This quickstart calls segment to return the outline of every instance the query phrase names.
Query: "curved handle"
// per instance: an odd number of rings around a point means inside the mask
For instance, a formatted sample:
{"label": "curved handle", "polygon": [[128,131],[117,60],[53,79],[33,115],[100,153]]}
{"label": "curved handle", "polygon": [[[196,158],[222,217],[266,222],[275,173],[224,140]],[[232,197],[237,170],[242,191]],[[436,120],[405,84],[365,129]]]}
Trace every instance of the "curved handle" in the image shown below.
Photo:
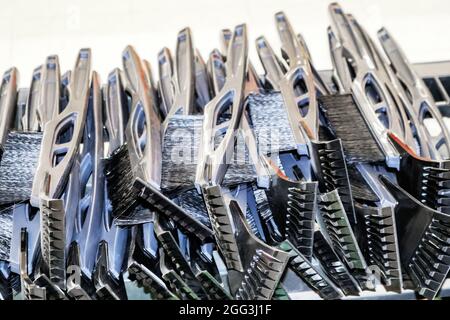
{"label": "curved handle", "polygon": [[125,132],[130,160],[135,176],[141,178],[145,181],[151,183],[159,188],[161,179],[161,124],[159,116],[156,111],[156,107],[151,95],[151,90],[147,76],[142,64],[141,60],[133,47],[127,46],[122,55],[123,66],[125,77],[127,81],[126,89],[131,96],[131,107],[130,118]]}
{"label": "curved handle", "polygon": [[278,12],[275,16],[276,23],[278,31],[282,44],[282,52],[288,61],[290,68],[284,77],[280,80],[280,87],[287,110],[288,119],[293,132],[299,154],[304,155],[309,155],[309,151],[307,145],[309,140],[318,140],[319,122],[317,97],[318,93],[313,74],[310,62],[308,58],[309,54],[304,45],[300,42],[286,16],[283,12]]}
{"label": "curved handle", "polygon": [[41,81],[41,87],[40,94],[39,103],[37,111],[39,120],[39,124],[41,128],[44,128],[46,123],[50,121],[55,116],[59,113],[59,106],[61,83],[60,68],[58,56],[49,56],[46,61],[42,68]]}
{"label": "curved handle", "polygon": [[39,101],[41,86],[41,80],[42,70],[43,66],[42,65],[34,69],[30,86],[30,88],[26,103],[25,111],[21,119],[22,127],[24,131],[39,131],[40,128],[38,118],[37,112]]}
{"label": "curved handle", "polygon": [[344,51],[343,47],[339,42],[336,35],[333,31],[331,27],[327,28],[329,46],[330,50],[330,56],[332,61],[333,69],[333,80],[335,83],[340,94],[343,94],[351,91],[351,87],[354,75],[352,74],[351,70],[348,66],[348,60],[345,59]]}
{"label": "curved handle", "polygon": [[[441,116],[427,87],[423,81],[414,70],[400,47],[388,31],[384,27],[378,31],[378,36],[383,48],[391,63],[397,77],[403,86],[397,90],[404,90],[406,103],[410,105],[410,109],[414,114],[414,121],[416,125],[422,127],[421,131],[422,137],[422,143],[426,143],[429,149],[427,154],[425,146],[421,148],[424,152],[421,153],[422,156],[429,156],[435,159],[448,159],[450,155],[450,133]],[[430,118],[434,119],[440,132],[436,135],[432,135],[424,124],[425,120]]]}
{"label": "curved handle", "polygon": [[243,24],[236,26],[227,51],[226,70],[227,78],[240,78],[243,74],[243,70],[246,71],[247,63],[248,63],[247,59],[248,53],[247,32],[246,25]]}
{"label": "curved handle", "polygon": [[308,57],[308,53],[304,49],[294,31],[284,12],[279,12],[275,14],[275,20],[277,29],[282,45],[282,49],[283,57],[288,61],[290,66],[300,65],[303,66],[309,64]]}
{"label": "curved handle", "polygon": [[91,53],[90,49],[80,49],[77,60],[73,71],[70,75],[70,79],[66,89],[69,95],[69,102],[65,109],[58,114],[46,124],[43,136],[42,146],[38,165],[33,183],[31,202],[34,207],[39,207],[39,200],[42,194],[51,199],[58,199],[63,191],[68,178],[70,170],[78,152],[79,146],[83,133],[88,106],[91,75]]}
{"label": "curved handle", "polygon": [[[105,182],[103,166],[104,147],[103,134],[103,116],[102,99],[100,87],[100,80],[98,74],[94,71],[92,75],[91,97],[92,101],[89,108],[89,115],[86,125],[83,140],[83,152],[79,154],[80,162],[80,176],[78,177],[81,190],[86,187],[87,181],[91,176],[92,184],[90,190],[80,194],[84,197],[79,199],[78,216],[76,222],[75,238],[79,244],[80,265],[85,274],[90,276],[93,270],[96,261],[98,244],[99,243],[101,234],[100,229],[103,223],[103,219],[102,213],[106,210],[105,205]],[[85,209],[86,213],[82,213],[83,209]],[[87,209],[82,207],[87,205]]]}
{"label": "curved handle", "polygon": [[189,28],[185,28],[179,32],[177,40],[175,67],[175,72],[172,78],[171,86],[173,86],[174,96],[172,105],[167,115],[163,124],[163,130],[165,131],[171,118],[177,114],[189,115],[193,114],[194,110],[195,82],[195,58],[192,40],[191,32]]}
{"label": "curved handle", "polygon": [[14,116],[17,92],[18,72],[14,66],[3,74],[2,80],[0,88],[0,147],[2,152],[8,136],[9,131],[12,127]]}
{"label": "curved handle", "polygon": [[[341,88],[341,92],[352,93],[358,106],[368,125],[376,138],[388,161],[398,158],[398,154],[388,140],[386,135],[388,131],[393,132],[410,146],[417,144],[411,127],[418,127],[411,115],[413,111],[409,109],[405,99],[397,89],[401,87],[392,70],[380,53],[369,36],[352,15],[345,14],[339,5],[335,3],[329,7],[333,27],[329,30],[329,39],[334,65]],[[417,135],[419,143],[424,146],[421,135]]]}
{"label": "curved handle", "polygon": [[226,79],[225,68],[225,64],[222,56],[220,52],[216,49],[211,52],[209,56],[207,68],[208,68],[208,73],[210,74],[212,83],[213,91],[214,95],[217,95],[223,87],[225,83]]}
{"label": "curved handle", "polygon": [[201,112],[204,107],[211,99],[210,88],[210,84],[208,76],[207,67],[205,62],[200,52],[197,49],[195,52],[195,89],[197,96],[197,105]]}
{"label": "curved handle", "polygon": [[223,52],[227,52],[229,47],[229,45],[233,35],[232,31],[229,29],[223,29],[222,28],[220,37],[221,43],[221,51]]}
{"label": "curved handle", "polygon": [[274,90],[279,90],[279,84],[281,80],[285,73],[285,71],[280,60],[279,60],[274,51],[270,45],[267,41],[265,37],[261,36],[256,41],[257,51],[261,62],[265,71],[265,78],[269,83]]}
{"label": "curved handle", "polygon": [[347,16],[341,7],[338,3],[333,3],[329,5],[329,14],[331,21],[331,28],[342,46],[344,46],[348,51],[348,52],[357,57],[362,58],[363,54],[362,50],[363,44],[355,35],[351,27]]}
{"label": "curved handle", "polygon": [[388,57],[398,76],[406,85],[410,86],[414,86],[416,81],[417,77],[412,69],[408,60],[402,50],[394,39],[390,34],[387,29],[383,28],[378,31],[377,35],[380,42],[384,51]]}
{"label": "curved handle", "polygon": [[166,117],[173,104],[174,98],[174,90],[172,85],[173,67],[173,63],[171,54],[168,48],[164,48],[158,55],[158,62],[159,80],[158,87],[161,97],[162,102],[160,107],[162,112],[163,116]]}
{"label": "curved handle", "polygon": [[[129,229],[120,228],[113,224],[112,209],[110,205],[108,205],[109,199],[105,199],[105,207],[102,211],[101,224],[101,241],[98,247],[99,255],[99,259],[97,259],[96,268],[97,272],[93,276],[94,283],[103,281],[103,269],[108,275],[112,274],[114,278],[118,278],[123,265],[126,248],[129,235]],[[103,89],[104,108],[105,114],[104,119],[104,123],[107,130],[109,139],[108,156],[111,156],[115,150],[124,144],[125,140],[125,129],[128,121],[129,111],[123,84],[123,75],[120,69],[116,68],[109,74],[107,83]]]}
{"label": "curved handle", "polygon": [[192,114],[194,109],[195,69],[195,58],[190,28],[185,28],[179,32],[177,40],[176,54],[175,85],[176,93],[172,114],[177,113],[179,109],[183,109],[182,114],[187,115]]}
{"label": "curved handle", "polygon": [[[197,167],[196,178],[196,184],[199,189],[208,184],[217,185],[222,182],[230,162],[231,157],[234,152],[234,147],[236,136],[236,132],[241,120],[244,107],[244,103],[243,99],[247,70],[248,49],[246,27],[245,25],[239,25],[235,29],[229,46],[226,65],[226,72],[227,78],[224,86],[217,96],[205,106],[201,144],[198,158],[199,160]],[[231,119],[219,124],[219,117],[226,112],[231,112]],[[220,132],[226,132],[222,140],[216,147],[215,142],[215,135]]]}
{"label": "curved handle", "polygon": [[161,119],[165,118],[164,117],[164,113],[160,106],[157,91],[157,87],[154,80],[153,75],[152,68],[149,61],[144,59],[142,63],[143,63],[143,66],[145,74],[148,84],[149,88],[149,92],[151,96],[152,101],[154,101],[154,105],[156,113],[159,114]]}
{"label": "curved handle", "polygon": [[109,139],[109,149],[108,153],[111,154],[125,142],[125,129],[128,119],[128,107],[126,102],[126,98],[123,86],[121,72],[119,69],[115,69],[109,74],[107,83],[105,86],[103,91],[105,104],[105,126],[107,130]]}

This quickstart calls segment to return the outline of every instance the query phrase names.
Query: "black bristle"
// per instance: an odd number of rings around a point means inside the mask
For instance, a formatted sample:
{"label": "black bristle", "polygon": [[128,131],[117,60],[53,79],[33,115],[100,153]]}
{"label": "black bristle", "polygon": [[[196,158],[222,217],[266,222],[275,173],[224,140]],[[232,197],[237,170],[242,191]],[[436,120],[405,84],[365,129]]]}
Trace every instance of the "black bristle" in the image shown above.
{"label": "black bristle", "polygon": [[[195,182],[195,177],[198,161],[197,157],[199,149],[201,145],[201,137],[203,120],[203,116],[175,116],[171,118],[164,136],[162,156],[161,189],[167,193],[171,193],[181,189],[190,189]],[[256,177],[253,164],[250,160],[244,138],[241,132],[238,132],[235,150],[226,174],[221,185],[227,186],[231,186],[243,183],[255,181]],[[223,139],[224,132],[218,132],[216,139],[216,145]]]}
{"label": "black bristle", "polygon": [[16,292],[20,292],[21,286],[21,280],[20,275],[12,273],[11,272],[9,279],[9,284],[12,289]]}
{"label": "black bristle", "polygon": [[359,171],[353,166],[348,166],[348,171],[350,183],[351,183],[353,199],[357,202],[363,204],[368,204],[373,206],[381,200],[378,197],[364,179],[361,175]]}
{"label": "black bristle", "polygon": [[172,200],[165,195],[159,190],[153,186],[145,182],[141,178],[136,178],[135,181],[134,188],[139,191],[139,198],[152,210],[172,220],[182,231],[187,233],[196,237],[201,241],[207,241],[214,238],[213,231],[200,222]]}
{"label": "black bristle", "polygon": [[2,156],[0,170],[0,205],[12,204],[28,200],[30,197],[33,180],[39,157],[42,138],[42,132],[11,132],[8,136]]}
{"label": "black bristle", "polygon": [[[267,93],[250,94],[248,97],[248,109],[258,143],[264,153],[277,150],[279,152],[296,150],[296,145],[291,128],[289,124],[288,117],[282,94],[279,92],[273,92]],[[269,149],[271,150],[264,150],[264,148]]]}
{"label": "black bristle", "polygon": [[115,218],[114,223],[118,226],[132,226],[137,224],[148,223],[153,221],[153,214],[151,210],[143,203],[137,203],[130,211],[126,213],[126,215],[119,216]]}
{"label": "black bristle", "polygon": [[204,203],[202,195],[195,189],[191,189],[179,194],[178,198],[179,204],[184,210],[194,218],[206,226],[206,227],[211,228],[211,225],[206,207]]}
{"label": "black bristle", "polygon": [[13,225],[13,207],[8,207],[0,210],[0,260],[8,261],[10,257],[10,251],[12,235]]}
{"label": "black bristle", "polygon": [[[134,220],[133,224],[149,222],[149,217],[148,212],[145,208],[149,208],[170,218],[183,230],[198,237],[202,241],[213,237],[211,230],[199,222],[196,218],[191,216],[187,213],[159,190],[137,177],[133,173],[126,142],[113,153],[111,157],[106,160],[105,169],[105,174],[107,181],[107,190],[112,207],[113,217],[117,220],[121,220],[121,225],[126,225],[125,220]],[[145,207],[143,210],[134,211],[141,203]],[[142,214],[139,219],[136,214]]]}
{"label": "black bristle", "polygon": [[3,273],[0,273],[0,300],[12,300],[13,292],[10,281],[1,274]]}
{"label": "black bristle", "polygon": [[116,218],[125,217],[138,205],[138,190],[133,187],[134,186],[135,178],[132,169],[127,144],[125,143],[114,152],[109,159],[106,159],[105,168],[105,175],[107,182],[107,189],[113,210],[113,216]]}
{"label": "black bristle", "polygon": [[341,139],[344,149],[347,161],[351,163],[355,162],[372,163],[386,161],[382,152],[373,136],[351,94],[344,94],[342,95],[332,95],[319,97],[319,101],[322,107],[326,112],[326,117],[336,136]]}
{"label": "black bristle", "polygon": [[162,156],[161,189],[171,191],[177,188],[183,188],[192,186],[194,181],[197,163],[197,156],[200,143],[202,126],[202,116],[194,116],[186,117],[174,116],[170,121],[164,135]]}

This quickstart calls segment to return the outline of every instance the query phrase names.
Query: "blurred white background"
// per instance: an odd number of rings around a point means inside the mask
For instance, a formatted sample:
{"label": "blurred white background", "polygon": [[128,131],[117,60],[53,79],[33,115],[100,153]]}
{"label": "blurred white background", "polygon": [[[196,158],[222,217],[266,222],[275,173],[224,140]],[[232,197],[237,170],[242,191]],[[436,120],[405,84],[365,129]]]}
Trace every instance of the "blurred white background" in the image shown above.
{"label": "blurred white background", "polygon": [[[285,11],[294,27],[295,31],[303,34],[312,53],[316,66],[320,69],[331,68],[326,30],[329,23],[327,9],[330,0],[230,0],[222,1],[200,0],[36,0],[0,0],[0,72],[14,65],[18,67],[21,74],[21,86],[28,86],[32,70],[50,54],[59,54],[62,71],[71,68],[79,48],[88,47],[93,49],[94,68],[105,78],[110,70],[120,65],[121,50],[128,44],[134,45],[140,54],[155,65],[157,52],[164,46],[174,49],[177,32],[185,26],[190,26],[193,32],[195,45],[199,48],[204,57],[215,47],[219,46],[219,31],[223,28],[230,28],[245,21],[248,25],[251,44],[251,56],[258,68],[254,44],[255,37],[264,34],[276,49],[279,44],[272,16],[279,10]],[[386,26],[394,35],[412,62],[444,60],[450,59],[450,0],[341,0],[344,10],[353,13],[373,36],[381,26]]]}

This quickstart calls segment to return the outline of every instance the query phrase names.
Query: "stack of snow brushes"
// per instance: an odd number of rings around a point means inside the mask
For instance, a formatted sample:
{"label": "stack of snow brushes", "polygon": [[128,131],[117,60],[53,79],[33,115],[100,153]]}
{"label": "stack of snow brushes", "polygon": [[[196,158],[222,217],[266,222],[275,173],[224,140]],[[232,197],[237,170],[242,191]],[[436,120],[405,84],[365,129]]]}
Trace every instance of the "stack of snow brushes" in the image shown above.
{"label": "stack of snow brushes", "polygon": [[166,47],[158,53],[158,81],[154,80],[151,67],[130,45],[123,50],[121,67],[112,70],[103,86],[97,73],[91,69],[92,51],[80,49],[73,69],[61,74],[58,57],[52,54],[34,72],[29,88],[18,88],[18,71],[13,67],[2,75],[0,95],[0,299],[58,300],[63,299],[247,299],[338,299],[374,297],[388,298],[404,295],[434,299],[450,285],[446,280],[450,269],[450,133],[444,108],[436,103],[432,91],[386,29],[379,30],[377,45],[354,17],[334,3],[329,6],[331,22],[328,32],[333,72],[317,71],[303,37],[295,32],[283,11],[274,16],[281,44],[280,56],[263,36],[256,39],[256,48],[264,74],[259,76],[250,58],[246,24],[220,32],[221,49],[214,49],[205,61],[194,45],[190,28],[179,31],[174,54]]}

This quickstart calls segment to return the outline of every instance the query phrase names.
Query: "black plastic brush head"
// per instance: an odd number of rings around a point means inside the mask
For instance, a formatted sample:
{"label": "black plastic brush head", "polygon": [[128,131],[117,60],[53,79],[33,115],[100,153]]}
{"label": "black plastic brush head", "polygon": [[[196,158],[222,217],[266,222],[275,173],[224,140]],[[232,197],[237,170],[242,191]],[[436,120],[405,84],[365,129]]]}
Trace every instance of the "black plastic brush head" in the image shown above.
{"label": "black plastic brush head", "polygon": [[379,197],[373,191],[370,186],[364,179],[361,175],[359,171],[353,166],[348,166],[348,171],[349,179],[351,184],[353,200],[356,203],[362,204],[374,207],[376,206],[376,203],[380,201]]}
{"label": "black plastic brush head", "polygon": [[32,184],[38,161],[42,139],[42,133],[38,132],[9,132],[5,146],[0,146],[0,155],[1,159],[0,172],[0,205],[3,206],[29,200],[32,189]]}
{"label": "black plastic brush head", "polygon": [[13,294],[9,279],[3,276],[4,275],[0,273],[0,300],[12,300]]}
{"label": "black plastic brush head", "polygon": [[112,212],[114,218],[119,218],[128,216],[138,204],[138,199],[139,197],[138,190],[134,188],[135,178],[132,169],[127,144],[125,143],[117,149],[105,163],[105,175],[107,182],[107,189],[110,201],[113,209]]}
{"label": "black plastic brush head", "polygon": [[[176,204],[153,186],[147,183],[139,178],[135,177],[131,164],[128,151],[127,144],[125,143],[113,153],[111,157],[106,160],[105,169],[105,174],[107,181],[107,189],[113,210],[112,211],[113,217],[117,219],[129,218],[135,220],[137,224],[149,221],[137,221],[135,214],[135,210],[139,204],[149,208],[173,220],[181,230],[196,237],[202,241],[206,241],[213,238],[212,231],[186,212],[185,210]],[[142,216],[144,220],[149,217]]]}
{"label": "black plastic brush head", "polygon": [[10,257],[10,251],[12,238],[13,226],[13,207],[6,207],[1,209],[0,210],[0,260],[9,261]]}
{"label": "black plastic brush head", "polygon": [[341,95],[332,95],[319,97],[319,101],[326,114],[328,124],[337,137],[341,139],[346,156],[346,160],[350,163],[360,162],[365,163],[385,162],[385,156],[379,147],[363,117],[351,94],[343,94]]}

